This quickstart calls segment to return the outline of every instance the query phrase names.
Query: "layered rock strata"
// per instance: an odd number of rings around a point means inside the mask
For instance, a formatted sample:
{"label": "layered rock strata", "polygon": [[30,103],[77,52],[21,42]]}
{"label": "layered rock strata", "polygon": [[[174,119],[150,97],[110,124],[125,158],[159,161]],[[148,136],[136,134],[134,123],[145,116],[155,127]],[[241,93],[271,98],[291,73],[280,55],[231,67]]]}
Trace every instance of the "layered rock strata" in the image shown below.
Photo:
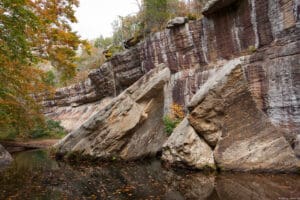
{"label": "layered rock strata", "polygon": [[[217,164],[222,170],[255,171],[299,171],[300,163],[296,157],[291,147],[284,136],[284,132],[272,124],[267,115],[260,110],[253,99],[241,67],[236,67],[227,78],[226,82],[211,88],[205,96],[205,98],[192,112],[190,116],[191,124],[195,121],[194,116],[198,116],[202,114],[199,121],[204,120],[206,123],[199,125],[207,128],[211,123],[222,132],[221,136],[214,151],[214,157]],[[211,104],[217,103],[211,107],[214,108],[220,106],[216,113],[208,113],[208,116],[198,111],[205,106],[201,105],[212,95],[220,100]],[[205,135],[205,130],[201,129],[198,134]]]}
{"label": "layered rock strata", "polygon": [[[205,7],[203,19],[183,24],[151,35],[134,47],[113,57],[98,69],[91,72],[85,82],[57,90],[53,98],[44,99],[45,113],[51,118],[60,120],[72,133],[58,144],[60,152],[78,151],[103,158],[115,156],[125,159],[135,159],[153,154],[161,149],[166,138],[160,134],[154,135],[153,124],[159,124],[156,130],[163,132],[161,123],[158,119],[170,112],[171,105],[175,103],[181,105],[188,114],[190,110],[189,122],[198,134],[198,137],[190,130],[187,138],[177,130],[164,147],[168,148],[172,146],[173,152],[167,159],[171,162],[176,160],[176,164],[191,167],[199,166],[199,159],[194,159],[203,149],[185,151],[186,155],[182,156],[182,144],[190,145],[191,149],[202,146],[198,140],[205,142],[214,152],[214,158],[217,165],[225,170],[280,171],[295,171],[298,165],[294,152],[299,156],[300,113],[299,72],[300,35],[299,20],[300,6],[298,0],[275,1],[255,0],[213,0]],[[146,95],[140,101],[128,94],[130,90],[142,91],[143,86],[147,92],[153,86],[148,81],[160,76],[152,71],[162,62],[170,72],[170,76],[160,85],[155,97]],[[245,54],[253,54],[245,60],[233,59]],[[150,118],[144,121],[142,110],[148,110]],[[243,69],[237,73],[235,69],[239,64]],[[230,73],[232,82],[227,82]],[[115,116],[117,120],[107,121]],[[111,102],[104,99],[114,98]],[[142,120],[142,128],[138,128]],[[181,141],[174,141],[178,137]],[[273,162],[269,158],[274,157]]]}
{"label": "layered rock strata", "polygon": [[[246,69],[246,75],[252,95],[258,106],[269,118],[273,124],[283,129],[286,137],[289,142],[295,149],[299,148],[299,139],[296,137],[300,135],[300,55],[300,28],[295,27],[284,30],[280,38],[275,41],[270,47],[260,49],[253,55],[251,57]],[[300,156],[299,150],[295,152]]]}
{"label": "layered rock strata", "polygon": [[[214,147],[214,159],[218,167],[222,170],[266,172],[298,172],[300,168],[300,161],[296,157],[293,150],[284,136],[284,132],[272,124],[267,115],[260,110],[256,104],[251,94],[248,82],[245,77],[243,68],[238,62],[233,60],[230,64],[226,65],[211,77],[196,94],[189,105],[191,112],[188,117],[190,125],[194,127],[198,134],[209,144]],[[165,145],[162,158],[166,161],[176,165],[176,160],[166,159],[171,152],[178,149],[172,145],[172,138],[178,135],[176,129]],[[205,148],[199,146],[195,149],[189,148],[192,153],[201,152],[205,152]],[[177,139],[187,145],[186,139],[190,138],[189,134],[185,134],[182,139]],[[188,166],[194,161],[191,161],[185,165]],[[183,159],[180,163],[186,164]],[[190,126],[186,121],[186,127]]]}
{"label": "layered rock strata", "polygon": [[[233,0],[219,1],[213,0],[206,6],[204,18],[169,29],[151,35],[134,47],[112,58],[98,69],[92,71],[86,81],[66,88],[59,89],[52,98],[44,99],[45,113],[50,116],[63,122],[65,117],[68,124],[77,122],[75,120],[69,121],[73,108],[79,107],[99,101],[105,97],[115,97],[149,71],[159,64],[164,63],[172,72],[170,84],[165,95],[165,101],[170,103],[165,109],[166,113],[170,104],[175,103],[185,106],[191,99],[196,92],[215,71],[222,65],[222,60],[227,59],[258,50],[256,58],[253,57],[253,62],[247,76],[251,84],[251,92],[255,93],[256,101],[260,101],[264,112],[270,117],[273,122],[289,131],[293,129],[291,135],[295,135],[299,129],[299,93],[298,80],[299,74],[298,70],[299,66],[297,49],[299,49],[299,15],[300,10],[299,1],[295,0],[282,1],[248,0]],[[63,117],[57,117],[61,112],[55,113],[63,106]],[[273,48],[267,48],[276,41],[276,53]],[[94,112],[86,111],[87,115],[92,115]],[[77,129],[70,127],[67,129],[72,130]],[[214,63],[221,61],[220,65]],[[285,94],[279,97],[280,93]]]}
{"label": "layered rock strata", "polygon": [[156,155],[161,149],[168,136],[164,133],[162,121],[163,115],[163,87],[170,77],[170,70],[163,66],[159,66],[148,73],[142,78],[115,98],[106,106],[95,114],[79,128],[68,135],[56,145],[58,152],[62,154],[69,152],[77,152],[83,155],[88,155],[107,160],[108,159],[116,158],[124,160],[134,160],[138,158]]}

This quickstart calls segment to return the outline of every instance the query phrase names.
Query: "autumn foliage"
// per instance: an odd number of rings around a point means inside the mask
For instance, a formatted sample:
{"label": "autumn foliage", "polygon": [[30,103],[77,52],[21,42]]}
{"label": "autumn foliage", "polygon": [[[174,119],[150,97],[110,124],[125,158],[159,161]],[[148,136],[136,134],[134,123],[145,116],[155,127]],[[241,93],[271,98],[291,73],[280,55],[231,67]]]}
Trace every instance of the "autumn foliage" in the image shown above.
{"label": "autumn foliage", "polygon": [[183,119],[185,117],[185,113],[183,108],[184,107],[178,104],[174,103],[170,105],[170,114],[164,116],[163,120],[165,128],[165,132],[169,135],[171,135],[173,131],[177,126]]}
{"label": "autumn foliage", "polygon": [[74,62],[76,59],[76,51],[81,44],[86,44],[85,41],[81,41],[74,31],[70,27],[70,22],[77,22],[74,13],[74,8],[79,5],[77,0],[0,0],[0,134],[11,131],[17,134],[25,134],[37,124],[43,123],[43,117],[40,112],[40,108],[36,102],[40,93],[50,89],[43,81],[45,77],[45,73],[37,67],[37,63],[43,60],[49,60],[54,67],[62,74],[61,79],[66,80],[70,77],[74,76],[76,72]]}

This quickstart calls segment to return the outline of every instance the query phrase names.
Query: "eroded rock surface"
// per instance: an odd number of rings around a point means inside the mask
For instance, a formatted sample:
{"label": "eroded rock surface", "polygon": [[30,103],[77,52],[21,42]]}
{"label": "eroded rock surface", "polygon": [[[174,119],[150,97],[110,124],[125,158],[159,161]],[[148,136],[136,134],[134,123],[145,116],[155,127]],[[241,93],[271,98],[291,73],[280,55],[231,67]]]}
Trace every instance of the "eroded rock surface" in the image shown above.
{"label": "eroded rock surface", "polygon": [[203,139],[199,137],[195,131],[189,124],[188,120],[185,118],[177,127],[164,145],[163,148],[162,160],[174,166],[181,167],[187,167],[197,169],[215,169],[215,165],[213,156],[213,152],[212,150]]}
{"label": "eroded rock surface", "polygon": [[67,132],[72,132],[72,131],[77,129],[84,123],[93,115],[99,111],[107,105],[111,100],[111,98],[105,98],[101,100],[96,102],[90,103],[86,103],[86,104],[74,107],[70,106],[57,107],[53,107],[51,112],[49,112],[46,116],[56,121],[60,121],[62,126],[66,129]]}
{"label": "eroded rock surface", "polygon": [[7,166],[12,160],[12,158],[10,154],[6,151],[4,147],[0,144],[0,170],[1,168],[2,167]]}
{"label": "eroded rock surface", "polygon": [[[282,32],[281,37],[268,48],[258,50],[255,54],[251,56],[249,65],[246,69],[246,75],[252,95],[258,106],[262,110],[267,114],[273,124],[283,129],[286,138],[290,144],[294,147],[298,146],[297,138],[300,134],[300,78],[300,29],[293,27]],[[298,151],[298,156],[300,156]]]}
{"label": "eroded rock surface", "polygon": [[[195,95],[192,99],[188,106],[191,111],[189,117],[189,121],[191,125],[206,141],[210,146],[215,147],[218,141],[222,134],[223,123],[224,113],[224,108],[225,104],[224,100],[218,93],[217,88],[225,82],[233,69],[244,62],[244,60],[247,60],[245,56],[241,58],[233,59],[227,63],[220,69],[213,74],[205,83]],[[202,104],[198,105],[200,101]]]}
{"label": "eroded rock surface", "polygon": [[95,157],[104,159],[119,158],[125,160],[133,160],[143,157],[155,155],[161,148],[167,137],[163,130],[162,117],[163,119],[163,87],[170,77],[170,72],[168,68],[161,66],[151,71],[117,97],[113,99],[111,103],[95,114],[85,123],[78,129],[72,132],[56,145],[59,153],[78,152],[84,155],[90,155]]}
{"label": "eroded rock surface", "polygon": [[[200,127],[207,127],[206,131],[202,128],[198,134],[204,135],[216,129],[222,133],[220,138],[214,151],[214,156],[217,166],[222,170],[249,171],[268,171],[297,172],[300,167],[300,163],[291,147],[285,138],[283,132],[279,128],[274,126],[269,119],[266,114],[261,111],[256,104],[250,92],[248,83],[244,75],[241,65],[236,65],[231,72],[219,80],[216,84],[203,85],[210,89],[204,90],[200,90],[196,96],[200,96],[198,106],[192,112],[190,117],[191,123],[195,123]],[[212,99],[210,107],[206,107],[207,103],[206,99]],[[213,109],[221,106],[221,115]],[[211,112],[202,112],[207,108]],[[196,123],[199,122],[205,123],[200,125]],[[219,76],[211,78],[215,79]],[[211,79],[206,82],[209,83]]]}
{"label": "eroded rock surface", "polygon": [[[45,113],[50,117],[59,118],[63,125],[66,117],[66,124],[70,123],[69,119],[79,106],[89,105],[106,97],[114,98],[150,70],[159,64],[164,63],[171,71],[171,79],[165,94],[165,111],[173,102],[185,107],[194,95],[202,86],[222,65],[215,64],[216,61],[228,60],[246,53],[257,51],[251,62],[247,78],[251,85],[251,91],[254,95],[256,101],[261,103],[262,109],[271,119],[273,123],[289,131],[291,145],[295,140],[295,135],[299,133],[300,128],[299,119],[299,74],[299,21],[300,12],[298,0],[279,1],[253,0],[210,0],[207,9],[211,11],[209,15],[205,15],[203,19],[186,23],[174,29],[168,29],[151,35],[130,49],[113,57],[98,69],[92,71],[86,81],[57,91],[54,97],[44,101]],[[61,106],[64,111],[61,117],[57,116],[62,112],[56,112]],[[89,108],[85,115],[93,115]]]}
{"label": "eroded rock surface", "polygon": [[[87,81],[65,88],[59,89],[52,98],[44,100],[45,112],[49,117],[60,120],[64,126],[73,132],[62,141],[61,152],[77,150],[87,154],[105,157],[117,155],[125,159],[133,159],[156,153],[165,139],[161,134],[153,135],[156,131],[161,133],[162,127],[160,119],[169,112],[172,104],[178,104],[191,113],[188,119],[199,136],[214,150],[217,163],[226,170],[260,170],[295,171],[297,165],[295,157],[291,149],[299,156],[300,115],[299,70],[300,12],[298,0],[279,1],[251,0],[212,0],[207,4],[203,19],[179,25],[175,28],[152,34],[133,47],[113,57],[101,67],[91,72]],[[172,74],[164,85],[155,86],[146,81],[154,78],[146,73],[163,62]],[[253,54],[245,62],[235,58],[246,54]],[[242,72],[230,74],[239,63],[243,68]],[[105,98],[114,100],[106,104],[101,104]],[[143,76],[144,83],[134,83]],[[143,91],[155,91],[147,94]]]}

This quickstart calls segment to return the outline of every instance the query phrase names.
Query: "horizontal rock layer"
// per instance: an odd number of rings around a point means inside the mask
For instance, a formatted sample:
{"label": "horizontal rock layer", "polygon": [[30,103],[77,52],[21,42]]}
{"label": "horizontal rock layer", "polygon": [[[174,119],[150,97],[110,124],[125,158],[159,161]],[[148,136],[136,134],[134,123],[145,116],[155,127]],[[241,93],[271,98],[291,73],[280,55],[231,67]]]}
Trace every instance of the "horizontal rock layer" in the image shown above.
{"label": "horizontal rock layer", "polygon": [[[246,71],[246,75],[252,95],[258,106],[262,110],[267,114],[273,124],[280,127],[284,130],[287,139],[292,146],[297,146],[297,137],[300,133],[300,29],[294,27],[287,29],[281,33],[283,37],[274,42],[271,47],[260,49],[250,58],[250,62],[247,66]],[[296,152],[300,157],[300,151]]]}
{"label": "horizontal rock layer", "polygon": [[[299,99],[299,94],[295,92],[298,83],[297,79],[298,71],[297,53],[292,50],[298,49],[299,33],[299,7],[299,2],[295,0],[279,1],[253,0],[221,1],[212,1],[212,5],[221,5],[219,9],[211,13],[200,20],[190,22],[178,27],[153,34],[134,47],[120,54],[115,56],[98,69],[91,72],[88,79],[84,82],[69,87],[58,89],[53,97],[43,101],[46,114],[64,121],[63,117],[59,118],[55,107],[72,107],[70,108],[62,108],[67,121],[72,115],[72,109],[79,106],[98,101],[105,97],[115,97],[132,84],[147,72],[159,64],[164,63],[172,72],[170,83],[166,89],[165,101],[170,103],[164,107],[166,112],[173,102],[185,106],[200,87],[222,64],[222,60],[229,59],[259,48],[266,48],[274,41],[281,41],[277,45],[280,52],[270,55],[268,51],[273,51],[271,47],[264,53],[257,53],[261,68],[253,61],[248,77],[257,100],[264,104],[264,110],[276,124],[297,130],[299,126],[299,120],[295,117],[299,109],[299,103],[294,100],[278,96],[274,99],[272,94],[279,85],[285,87],[293,85],[293,99]],[[294,61],[283,57],[284,52],[292,54]],[[278,72],[287,77],[282,79],[277,77]],[[284,81],[290,75],[290,80],[287,85]],[[272,75],[273,65],[277,72]],[[257,88],[261,86],[262,90],[258,93]],[[94,113],[86,111],[87,116]],[[219,60],[220,64],[214,63]],[[295,44],[290,44],[292,40]],[[282,102],[279,106],[277,102]]]}
{"label": "horizontal rock layer", "polygon": [[[195,131],[213,148],[215,147],[213,156],[217,166],[224,171],[231,170],[235,171],[278,172],[298,172],[300,169],[300,160],[296,158],[295,153],[286,139],[283,131],[272,124],[266,114],[259,109],[251,94],[249,85],[245,75],[246,67],[242,68],[241,62],[236,59],[231,61],[225,65],[212,76],[207,81],[196,94],[189,105],[191,112],[188,118],[189,122],[186,120],[174,131],[165,146],[162,159],[171,164],[184,163],[188,166],[195,163],[196,168],[202,169],[202,167],[196,165],[197,158],[201,160],[206,158],[207,154],[199,156],[194,156],[199,152],[207,152],[207,148],[203,145],[192,145],[190,133],[195,133]],[[183,132],[183,127],[186,127],[185,135]],[[188,158],[193,157],[193,159]]]}
{"label": "horizontal rock layer", "polygon": [[[300,31],[299,24],[299,2],[295,0],[280,1],[252,0],[237,0],[235,1],[214,1],[208,8],[204,18],[153,34],[134,47],[113,57],[98,69],[91,72],[85,82],[57,90],[53,98],[43,100],[45,112],[49,117],[60,120],[72,132],[58,144],[60,153],[76,151],[101,158],[117,157],[126,160],[135,159],[154,154],[161,150],[166,137],[163,133],[162,117],[169,112],[172,104],[179,104],[188,112],[188,106],[191,113],[188,120],[200,137],[191,132],[186,139],[179,131],[174,131],[181,140],[172,142],[172,135],[166,148],[172,147],[174,151],[167,156],[170,162],[178,161],[184,165],[195,167],[200,163],[194,156],[204,150],[186,151],[186,155],[181,157],[182,149],[181,143],[187,144],[191,147],[204,148],[204,140],[214,151],[214,157],[218,166],[226,170],[242,170],[265,171],[272,169],[278,171],[295,171],[298,166],[292,147],[300,157],[299,137],[300,131],[299,54]],[[232,74],[232,69],[241,65],[240,72]],[[228,73],[232,76],[232,82],[226,82]],[[161,71],[161,67],[156,67],[163,63],[167,68]],[[112,102],[105,103],[105,98],[113,98]],[[238,56],[252,54],[251,56],[242,59]],[[170,71],[167,79],[164,75],[166,69]],[[267,160],[274,156],[274,160]],[[238,155],[236,149],[240,150]]]}

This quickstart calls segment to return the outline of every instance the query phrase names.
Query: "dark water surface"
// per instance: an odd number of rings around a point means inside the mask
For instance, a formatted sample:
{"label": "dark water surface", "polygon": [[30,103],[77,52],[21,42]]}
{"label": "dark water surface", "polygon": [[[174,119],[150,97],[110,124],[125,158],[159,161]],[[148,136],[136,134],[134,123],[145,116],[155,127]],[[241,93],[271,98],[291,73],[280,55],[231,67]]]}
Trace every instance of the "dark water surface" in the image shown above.
{"label": "dark water surface", "polygon": [[111,199],[115,200],[130,199],[139,199],[143,200],[158,199],[168,199],[172,200],[191,199],[218,199],[222,200],[272,199],[278,199],[282,200],[289,199],[300,199],[300,176],[296,175],[264,175],[236,174],[206,175],[201,173],[189,172],[177,172],[163,168],[158,160],[152,161],[133,163],[109,163],[96,166],[71,166],[62,162],[58,162],[50,157],[47,151],[43,150],[22,152],[14,155],[15,160],[11,166],[0,172],[0,199],[69,199],[73,200],[78,199]]}

